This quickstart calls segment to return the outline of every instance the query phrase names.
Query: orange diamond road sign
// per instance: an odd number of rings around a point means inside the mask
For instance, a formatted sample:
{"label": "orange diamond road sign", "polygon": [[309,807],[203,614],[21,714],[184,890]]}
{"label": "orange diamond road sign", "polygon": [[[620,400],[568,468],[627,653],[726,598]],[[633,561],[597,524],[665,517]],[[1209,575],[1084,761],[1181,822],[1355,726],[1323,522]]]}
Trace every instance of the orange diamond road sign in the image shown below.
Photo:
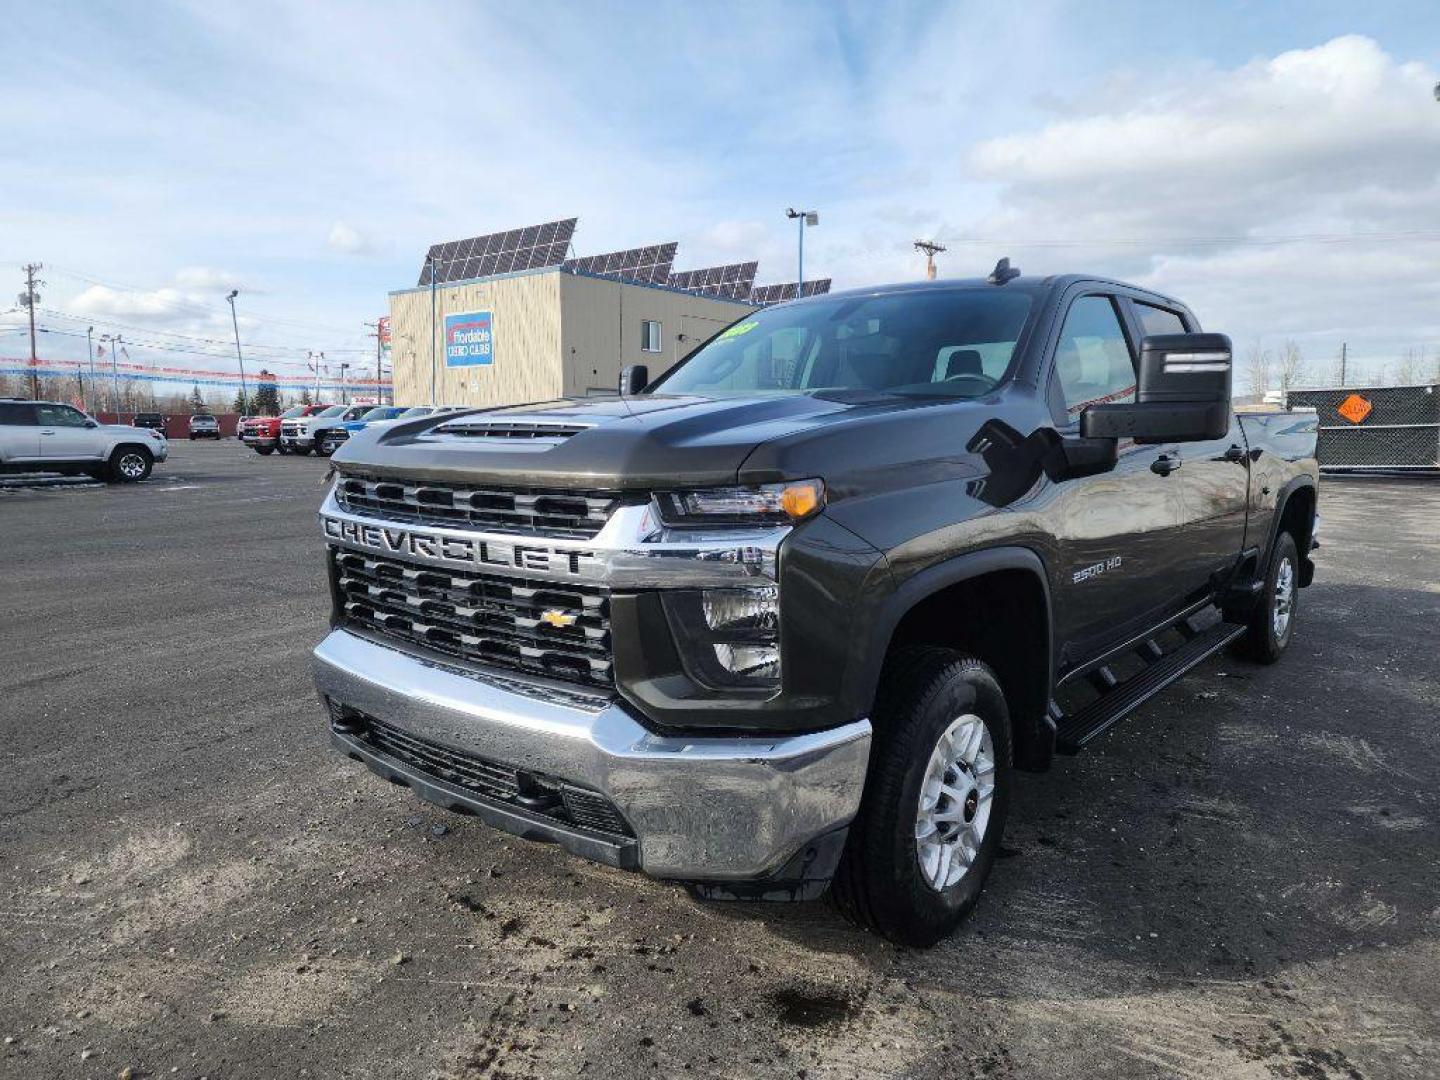
{"label": "orange diamond road sign", "polygon": [[1340,416],[1353,424],[1359,424],[1367,418],[1373,409],[1372,403],[1361,395],[1352,393],[1339,405],[1337,410]]}

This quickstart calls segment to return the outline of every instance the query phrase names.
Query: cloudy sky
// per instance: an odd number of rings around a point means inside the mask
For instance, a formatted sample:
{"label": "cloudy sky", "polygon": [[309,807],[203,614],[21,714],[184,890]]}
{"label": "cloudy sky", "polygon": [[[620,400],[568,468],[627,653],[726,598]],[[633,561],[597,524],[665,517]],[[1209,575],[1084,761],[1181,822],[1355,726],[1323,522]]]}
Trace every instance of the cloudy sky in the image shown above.
{"label": "cloudy sky", "polygon": [[1164,4],[1159,2],[631,4],[231,4],[10,4],[0,90],[0,358],[26,355],[13,302],[23,262],[43,262],[42,355],[83,356],[86,325],[139,342],[131,357],[164,366],[225,367],[229,288],[240,288],[241,332],[257,361],[301,365],[309,349],[360,362],[368,346],[363,323],[386,311],[386,291],[412,285],[429,243],[578,215],[577,255],[679,239],[678,269],[759,257],[761,282],[794,280],[794,234],[782,211],[791,204],[820,209],[821,225],[807,236],[807,276],[833,276],[837,288],[914,277],[923,269],[910,241],[925,235],[948,245],[943,274],[983,274],[1004,253],[1027,272],[1095,271],[1137,280],[1186,299],[1209,328],[1230,332],[1241,347],[1299,341],[1319,378],[1344,340],[1362,368],[1392,372],[1407,349],[1440,350],[1440,19],[1433,2]]}

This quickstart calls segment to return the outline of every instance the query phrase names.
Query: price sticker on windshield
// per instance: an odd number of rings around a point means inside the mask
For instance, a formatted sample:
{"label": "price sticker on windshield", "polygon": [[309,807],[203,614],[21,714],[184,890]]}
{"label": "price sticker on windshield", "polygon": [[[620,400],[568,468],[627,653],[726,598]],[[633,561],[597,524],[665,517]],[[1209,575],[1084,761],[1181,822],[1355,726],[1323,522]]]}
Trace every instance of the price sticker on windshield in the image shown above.
{"label": "price sticker on windshield", "polygon": [[719,336],[722,340],[741,336],[757,328],[759,324],[754,321],[739,323],[724,330]]}

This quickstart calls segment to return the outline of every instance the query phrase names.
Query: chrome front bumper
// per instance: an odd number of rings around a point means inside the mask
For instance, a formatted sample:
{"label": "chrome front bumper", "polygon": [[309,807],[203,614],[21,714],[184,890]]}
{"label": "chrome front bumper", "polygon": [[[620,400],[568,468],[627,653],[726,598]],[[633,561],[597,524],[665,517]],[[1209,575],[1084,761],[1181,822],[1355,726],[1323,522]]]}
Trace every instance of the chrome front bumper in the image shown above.
{"label": "chrome front bumper", "polygon": [[[415,737],[511,767],[552,775],[602,793],[617,807],[637,836],[639,869],[657,878],[702,882],[745,882],[765,879],[804,858],[808,844],[847,826],[859,808],[872,734],[867,719],[813,734],[777,737],[688,737],[656,735],[643,727],[619,703],[576,695],[532,696],[514,679],[481,680],[336,629],[314,651],[314,679],[323,700],[366,713]],[[450,803],[444,788],[420,779],[410,785],[423,797]],[[594,856],[586,845],[558,831],[550,836],[574,852]],[[360,753],[377,770],[405,783],[409,778]],[[544,828],[516,829],[502,817],[495,822],[525,835],[543,835]]]}

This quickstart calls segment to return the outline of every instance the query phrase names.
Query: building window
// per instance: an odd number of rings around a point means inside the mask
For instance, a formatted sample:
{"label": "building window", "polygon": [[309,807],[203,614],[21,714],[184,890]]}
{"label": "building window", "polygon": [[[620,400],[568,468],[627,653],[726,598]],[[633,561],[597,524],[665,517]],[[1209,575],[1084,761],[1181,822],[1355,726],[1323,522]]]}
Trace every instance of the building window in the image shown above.
{"label": "building window", "polygon": [[642,334],[641,349],[645,352],[660,353],[662,348],[661,322],[654,320],[643,320],[642,325]]}

